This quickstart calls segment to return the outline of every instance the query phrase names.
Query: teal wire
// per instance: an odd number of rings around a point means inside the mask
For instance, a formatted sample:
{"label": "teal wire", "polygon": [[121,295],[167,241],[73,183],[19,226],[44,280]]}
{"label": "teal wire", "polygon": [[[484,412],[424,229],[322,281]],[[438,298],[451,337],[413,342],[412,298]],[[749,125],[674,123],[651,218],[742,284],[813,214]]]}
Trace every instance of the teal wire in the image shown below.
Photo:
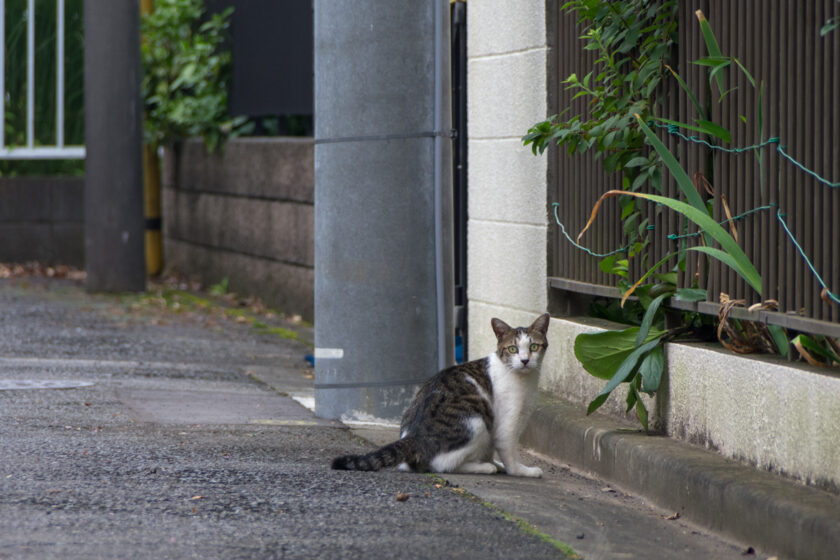
{"label": "teal wire", "polygon": [[836,188],[840,187],[840,182],[831,182],[817,174],[817,173],[807,168],[785,152],[783,146],[778,145],[777,150],[781,155],[792,163],[797,167],[806,173],[811,175],[819,181],[825,184],[831,188]]}
{"label": "teal wire", "polygon": [[657,123],[652,123],[657,127],[666,129],[670,134],[675,135],[687,141],[704,145],[708,148],[730,153],[741,153],[753,150],[761,149],[770,144],[776,144],[780,142],[780,138],[774,137],[770,138],[762,143],[741,148],[727,148],[713,144],[695,136],[688,136],[680,132],[678,126],[674,125],[665,125]]}
{"label": "teal wire", "polygon": [[[680,132],[678,126],[672,124],[666,125],[654,122],[650,124],[667,129],[668,133],[679,137],[687,141],[704,145],[711,149],[731,153],[743,153],[749,151],[761,149],[771,144],[776,144],[776,149],[779,154],[801,170],[831,188],[840,188],[840,182],[831,182],[798,161],[786,152],[778,137],[772,137],[761,143],[741,148],[727,148],[715,145],[695,136],[688,136]],[[832,292],[814,266],[788,226],[779,207],[773,204],[752,209],[744,213],[719,223],[720,225],[739,220],[753,213],[777,207],[777,218],[792,243],[830,299],[840,305],[840,297]],[[555,219],[563,234],[570,243],[579,249],[595,257],[605,257],[627,251],[630,245],[607,253],[596,253],[587,248],[580,245],[569,236],[559,218],[558,211],[559,203],[553,203]],[[673,241],[686,238],[700,236],[700,232],[681,235],[671,234],[666,237]],[[649,225],[646,230],[653,230],[656,226]]]}
{"label": "teal wire", "polygon": [[[788,226],[784,219],[780,208],[774,204],[756,208],[734,217],[718,223],[721,225],[742,219],[751,214],[761,211],[776,208],[777,212],[776,216],[790,240],[797,250],[818,282],[826,291],[827,296],[840,305],[840,298],[829,289],[826,283],[814,266]],[[597,253],[579,244],[569,236],[558,214],[559,203],[553,203],[555,220],[567,240],[574,246],[592,256],[603,258],[627,251],[631,245],[606,253]],[[681,235],[671,234],[666,237],[670,240],[675,241],[680,239],[699,236],[700,232]],[[650,225],[645,229],[652,230],[656,227]]]}
{"label": "teal wire", "polygon": [[[718,224],[722,226],[728,223],[740,220],[753,213],[778,207],[774,204],[773,204],[755,208],[736,216],[718,223]],[[695,232],[695,233],[679,235],[673,234],[668,235],[667,238],[672,241],[687,238],[700,236],[702,232]]]}
{"label": "teal wire", "polygon": [[761,149],[771,144],[776,144],[776,149],[780,155],[789,161],[801,170],[810,175],[822,183],[832,188],[836,188],[840,187],[840,182],[832,182],[807,167],[788,154],[785,150],[785,146],[781,145],[779,137],[772,137],[761,143],[741,148],[727,148],[709,143],[709,142],[695,136],[688,136],[680,132],[677,125],[669,124],[667,125],[654,122],[652,124],[659,128],[664,128],[671,134],[690,142],[701,144],[711,149],[721,151],[728,153],[743,153],[748,151]]}
{"label": "teal wire", "polygon": [[571,244],[577,248],[593,256],[601,258],[611,256],[628,250],[630,246],[629,244],[622,248],[603,254],[594,252],[587,248],[580,245],[568,235],[564,226],[559,218],[558,211],[559,203],[553,203],[555,220],[560,228],[562,233]]}
{"label": "teal wire", "polygon": [[799,243],[798,242],[785,221],[779,208],[777,211],[777,218],[791,241],[819,283],[826,291],[828,297],[837,303],[840,303],[840,298],[829,289],[820,274],[816,270],[814,266]]}

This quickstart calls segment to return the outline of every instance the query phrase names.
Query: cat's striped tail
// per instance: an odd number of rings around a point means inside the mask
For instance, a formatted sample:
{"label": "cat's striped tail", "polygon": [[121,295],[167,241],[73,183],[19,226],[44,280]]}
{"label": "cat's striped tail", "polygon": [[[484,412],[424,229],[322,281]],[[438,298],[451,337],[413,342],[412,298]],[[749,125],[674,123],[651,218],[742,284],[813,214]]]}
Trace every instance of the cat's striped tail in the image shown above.
{"label": "cat's striped tail", "polygon": [[335,458],[332,463],[332,469],[343,470],[377,471],[382,468],[392,467],[404,462],[415,465],[419,460],[418,446],[415,438],[409,436],[384,446],[379,449],[364,455],[348,455]]}

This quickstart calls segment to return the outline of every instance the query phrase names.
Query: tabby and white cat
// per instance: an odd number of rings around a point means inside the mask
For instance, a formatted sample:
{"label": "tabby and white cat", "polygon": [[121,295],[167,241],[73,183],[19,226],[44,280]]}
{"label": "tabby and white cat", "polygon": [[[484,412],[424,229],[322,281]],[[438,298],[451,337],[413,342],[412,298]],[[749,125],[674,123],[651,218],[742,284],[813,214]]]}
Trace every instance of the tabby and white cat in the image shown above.
{"label": "tabby and white cat", "polygon": [[[440,372],[423,385],[404,414],[401,425],[401,439],[368,454],[336,457],[331,465],[334,470],[373,470],[398,465],[401,470],[492,474],[502,470],[513,476],[542,477],[541,468],[522,465],[518,449],[518,441],[531,412],[537,389],[541,362],[548,345],[546,335],[549,324],[549,314],[544,314],[536,319],[530,327],[512,328],[500,319],[491,319],[491,325],[498,341],[496,352],[485,358],[454,366]],[[502,464],[493,461],[494,449],[498,454]]]}

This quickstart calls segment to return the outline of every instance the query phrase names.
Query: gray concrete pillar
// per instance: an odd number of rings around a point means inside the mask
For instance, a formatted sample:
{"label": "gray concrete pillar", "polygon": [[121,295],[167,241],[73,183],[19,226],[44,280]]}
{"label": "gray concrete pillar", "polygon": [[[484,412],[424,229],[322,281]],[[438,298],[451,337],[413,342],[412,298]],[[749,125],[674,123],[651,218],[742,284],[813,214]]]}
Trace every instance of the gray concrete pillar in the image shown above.
{"label": "gray concrete pillar", "polygon": [[370,0],[315,0],[315,263],[316,413],[328,418],[399,418],[420,383],[453,361],[451,191],[451,125],[449,51],[449,6],[447,0],[395,0],[386,2]]}
{"label": "gray concrete pillar", "polygon": [[145,289],[144,232],[141,148],[142,134],[142,104],[140,96],[141,67],[140,56],[139,5],[136,0],[84,0],[85,51],[84,56],[86,165],[84,205],[85,215],[85,256],[87,276],[86,288],[90,291],[139,291]]}

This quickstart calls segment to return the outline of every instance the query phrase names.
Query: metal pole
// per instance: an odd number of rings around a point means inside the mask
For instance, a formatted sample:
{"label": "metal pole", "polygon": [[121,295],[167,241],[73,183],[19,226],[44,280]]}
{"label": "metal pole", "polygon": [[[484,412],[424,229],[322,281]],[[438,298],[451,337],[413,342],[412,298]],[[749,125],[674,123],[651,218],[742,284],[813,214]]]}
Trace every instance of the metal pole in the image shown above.
{"label": "metal pole", "polygon": [[438,361],[438,370],[454,364],[454,324],[453,320],[454,306],[454,247],[452,221],[452,208],[453,204],[451,156],[452,152],[451,121],[451,110],[450,35],[449,31],[450,13],[449,3],[435,1],[434,22],[434,130],[439,132],[434,136],[434,187],[435,255]]}
{"label": "metal pole", "polygon": [[[143,146],[143,173],[144,213],[146,226],[145,237],[145,249],[146,271],[149,276],[154,276],[160,274],[163,268],[162,217],[160,166],[160,160],[156,147],[148,144]],[[149,15],[154,9],[154,0],[140,0],[141,15]]]}
{"label": "metal pole", "polygon": [[449,2],[384,2],[373,0],[315,0],[315,364],[316,413],[328,417],[396,419],[401,415],[419,385],[441,368],[453,364],[454,335],[452,326],[451,127],[449,76]]}
{"label": "metal pole", "polygon": [[34,39],[35,31],[35,0],[29,0],[27,6],[27,113],[27,147],[31,149],[34,145],[34,96],[35,80],[34,75],[35,53]]}
{"label": "metal pole", "polygon": [[5,0],[0,0],[0,65],[4,69],[0,74],[0,150],[4,149],[5,145],[5,100],[6,98],[5,83]]}
{"label": "metal pole", "polygon": [[64,145],[64,70],[65,12],[65,4],[64,0],[57,0],[57,15],[56,24],[57,28],[56,43],[56,146],[61,149]]}
{"label": "metal pole", "polygon": [[145,287],[143,196],[141,165],[142,105],[140,97],[141,66],[140,60],[139,8],[136,0],[84,0],[85,49],[84,60],[86,151],[85,212],[85,241],[88,291],[142,291]]}

